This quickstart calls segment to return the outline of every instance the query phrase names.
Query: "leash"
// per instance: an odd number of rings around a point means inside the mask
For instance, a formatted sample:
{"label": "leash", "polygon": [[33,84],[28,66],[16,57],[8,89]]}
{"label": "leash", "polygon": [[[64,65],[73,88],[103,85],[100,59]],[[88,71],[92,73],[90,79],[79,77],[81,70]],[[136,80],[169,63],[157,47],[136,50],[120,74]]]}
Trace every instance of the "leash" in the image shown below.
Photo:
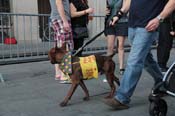
{"label": "leash", "polygon": [[85,43],[82,45],[83,46],[79,48],[73,55],[74,57],[76,55],[81,51],[89,44],[95,40],[97,38],[104,33],[104,30],[102,31],[93,37]]}
{"label": "leash", "polygon": [[[92,42],[102,34],[104,33],[105,29],[93,37],[88,41],[82,45],[83,46],[79,48],[73,55],[74,57],[76,55],[81,51],[89,44]],[[106,16],[105,20],[106,20],[110,17]],[[110,27],[112,25],[107,25],[107,27]],[[112,17],[111,22],[113,19]],[[116,21],[115,25],[117,23]]]}

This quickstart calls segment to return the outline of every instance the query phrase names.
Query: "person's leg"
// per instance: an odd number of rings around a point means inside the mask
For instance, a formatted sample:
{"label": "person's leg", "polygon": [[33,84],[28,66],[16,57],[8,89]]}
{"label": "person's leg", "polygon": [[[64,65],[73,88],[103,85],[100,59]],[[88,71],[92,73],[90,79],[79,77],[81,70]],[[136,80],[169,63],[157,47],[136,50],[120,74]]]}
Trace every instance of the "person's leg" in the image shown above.
{"label": "person's leg", "polygon": [[55,64],[55,80],[60,80],[62,75],[62,73],[60,69],[58,64]]}
{"label": "person's leg", "polygon": [[115,39],[115,35],[107,35],[107,55],[110,55],[114,53]]}
{"label": "person's leg", "polygon": [[145,60],[149,52],[151,46],[153,42],[155,37],[156,37],[156,33],[154,32],[148,32],[143,28],[129,28],[129,34],[128,38],[131,43],[131,50],[128,58],[126,70],[125,71],[121,81],[121,85],[120,85],[115,97],[117,100],[124,104],[128,104],[130,102],[130,98],[132,95],[139,80],[141,76],[142,70],[143,69]]}
{"label": "person's leg", "polygon": [[[107,39],[106,37],[107,41],[107,56],[113,54],[114,53],[115,41],[115,35],[107,35]],[[104,77],[103,82],[107,82],[107,79],[105,78]]]}
{"label": "person's leg", "polygon": [[[64,75],[64,73],[60,70],[59,65],[60,64],[55,64],[55,80],[59,80],[60,82],[63,81],[67,80]],[[60,41],[59,43],[57,40],[57,47],[61,47]]]}
{"label": "person's leg", "polygon": [[[59,47],[60,47],[59,36],[60,35],[59,31],[58,31],[60,27],[59,28],[58,20],[54,20],[52,23],[52,25],[54,32],[54,38],[55,42],[58,42],[54,45],[57,45]],[[59,65],[57,64],[55,64],[55,80],[60,80],[61,76],[62,76],[61,73],[60,68],[59,70]],[[57,46],[53,46],[55,47]]]}
{"label": "person's leg", "polygon": [[107,43],[107,55],[110,55],[114,53],[115,40],[116,36],[115,35],[116,31],[115,33],[115,28],[111,26],[110,27],[106,27],[104,32],[106,37]]}
{"label": "person's leg", "polygon": [[171,35],[170,34],[171,27],[170,23],[166,22],[168,23],[164,23],[160,24],[160,29],[158,45],[157,50],[157,57],[158,63],[163,72],[165,72],[167,68],[167,63],[170,55],[170,51],[172,47],[173,41],[173,39]]}
{"label": "person's leg", "polygon": [[[69,30],[70,31],[65,31],[63,27],[63,23],[61,20],[60,25],[60,31],[63,33],[60,33],[60,39],[61,45],[62,47],[63,43],[66,43],[66,51],[70,52],[71,54],[74,48],[74,44],[73,40],[72,29],[70,28]],[[68,74],[68,72],[64,72],[64,74],[61,70],[61,72],[63,76],[61,76],[60,81],[61,79],[60,83],[71,83],[71,80]],[[68,21],[69,25],[71,27],[71,23],[72,22]]]}
{"label": "person's leg", "polygon": [[[83,46],[84,40],[84,38],[78,38],[74,39],[74,50],[78,50],[79,48]],[[76,55],[80,57],[81,55],[82,57],[82,54],[83,50],[81,51]]]}
{"label": "person's leg", "polygon": [[117,48],[118,46],[118,53],[119,65],[120,73],[123,74],[124,70],[124,53],[125,55],[124,51],[124,47],[125,37],[123,36],[117,36],[118,42],[117,46],[118,44]]}
{"label": "person's leg", "polygon": [[[57,45],[59,47],[61,47],[64,42],[68,42],[72,45],[71,43],[73,43],[72,40],[68,40],[66,37],[72,38],[71,37],[71,35],[70,35],[72,32],[65,33],[63,27],[63,22],[60,20],[54,20],[52,23],[55,34],[54,37],[55,42],[57,42],[56,46]],[[64,74],[60,69],[58,64],[55,64],[55,78],[56,80],[60,80],[60,83],[68,83],[69,78],[66,74],[65,76]]]}
{"label": "person's leg", "polygon": [[[110,55],[114,53],[115,41],[116,36],[115,35],[115,31],[114,27],[106,27],[105,30],[105,34],[107,42],[107,55]],[[105,79],[104,77],[103,82],[107,82],[106,77]]]}
{"label": "person's leg", "polygon": [[163,78],[163,74],[161,72],[157,62],[155,61],[152,54],[151,53],[150,51],[147,56],[145,62],[145,66],[144,64],[145,68],[145,69],[154,79],[155,84],[153,85],[155,85],[160,82],[161,82]]}

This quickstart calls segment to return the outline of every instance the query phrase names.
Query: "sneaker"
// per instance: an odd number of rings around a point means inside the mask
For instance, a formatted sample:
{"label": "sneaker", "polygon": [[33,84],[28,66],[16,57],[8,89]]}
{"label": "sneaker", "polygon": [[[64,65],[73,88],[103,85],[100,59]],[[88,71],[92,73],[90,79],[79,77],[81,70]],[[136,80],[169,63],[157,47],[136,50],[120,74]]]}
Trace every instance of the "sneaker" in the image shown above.
{"label": "sneaker", "polygon": [[164,97],[168,95],[166,92],[166,90],[162,85],[159,89],[154,92],[154,93],[160,97]]}
{"label": "sneaker", "polygon": [[109,106],[117,110],[122,110],[127,109],[130,107],[126,105],[119,102],[117,99],[113,98],[108,98],[110,99],[104,99],[104,103]]}
{"label": "sneaker", "polygon": [[170,68],[165,65],[159,63],[160,70],[163,72],[165,72]]}
{"label": "sneaker", "polygon": [[155,42],[154,40],[152,46],[153,44],[156,48],[158,45],[158,41],[155,40]]}
{"label": "sneaker", "polygon": [[163,75],[164,74],[165,74],[168,69],[168,67],[160,67],[160,69]]}
{"label": "sneaker", "polygon": [[106,83],[107,81],[106,77],[105,79],[104,77],[103,82]]}
{"label": "sneaker", "polygon": [[71,81],[69,80],[59,80],[59,83],[62,84],[71,84]]}
{"label": "sneaker", "polygon": [[126,69],[120,69],[119,73],[121,74],[119,75],[123,75],[125,70]]}
{"label": "sneaker", "polygon": [[160,68],[162,72],[166,72],[168,69],[168,67],[164,67]]}
{"label": "sneaker", "polygon": [[71,84],[71,80],[69,76],[70,75],[64,74],[62,74],[64,75],[60,78],[59,83],[64,84]]}

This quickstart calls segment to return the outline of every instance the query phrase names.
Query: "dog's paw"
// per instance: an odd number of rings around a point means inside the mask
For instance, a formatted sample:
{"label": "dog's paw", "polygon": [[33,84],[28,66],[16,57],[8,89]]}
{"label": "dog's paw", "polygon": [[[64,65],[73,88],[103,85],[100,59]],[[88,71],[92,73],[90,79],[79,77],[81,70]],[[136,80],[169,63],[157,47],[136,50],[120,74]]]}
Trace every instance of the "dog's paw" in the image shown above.
{"label": "dog's paw", "polygon": [[91,98],[87,97],[84,97],[83,100],[85,101],[87,101]]}
{"label": "dog's paw", "polygon": [[60,103],[60,106],[63,107],[67,106],[67,103],[63,101],[63,102]]}

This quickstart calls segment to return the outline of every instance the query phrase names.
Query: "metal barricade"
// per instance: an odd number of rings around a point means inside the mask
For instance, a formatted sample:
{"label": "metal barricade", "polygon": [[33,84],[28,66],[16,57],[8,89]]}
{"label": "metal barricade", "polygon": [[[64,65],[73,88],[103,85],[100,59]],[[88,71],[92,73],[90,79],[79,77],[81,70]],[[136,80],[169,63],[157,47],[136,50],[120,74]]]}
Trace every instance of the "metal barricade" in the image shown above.
{"label": "metal barricade", "polygon": [[[0,13],[0,65],[15,63],[21,63],[25,62],[36,61],[47,60],[48,58],[47,54],[48,54],[49,49],[54,46],[53,36],[53,32],[51,26],[50,28],[49,14],[22,14],[4,13]],[[89,38],[93,37],[95,35],[100,32],[104,29],[104,16],[93,16],[89,22],[88,29],[89,27]],[[92,51],[93,52],[101,50],[106,49],[106,42],[104,38],[104,35],[102,35],[98,38],[92,43],[85,48],[84,51],[85,54]],[[13,39],[17,41],[17,43],[13,43]]]}
{"label": "metal barricade", "polygon": [[[50,48],[54,46],[53,33],[54,35],[51,25],[50,26],[49,14],[22,14],[4,13],[0,13],[0,65],[10,64],[15,63],[21,63],[26,62],[37,61],[48,60],[48,52]],[[107,45],[104,34],[103,34],[94,41],[85,47],[82,54],[102,53],[106,52],[107,46],[105,45]],[[104,22],[105,18],[104,16],[100,16],[94,15],[96,16],[91,16],[89,22],[88,26],[89,30],[89,38],[86,38],[85,41],[86,42],[104,29]],[[127,41],[125,43],[125,51],[129,51],[130,47]],[[13,43],[14,40],[18,41],[16,42],[18,43]],[[173,46],[174,48],[175,46],[175,40]],[[154,45],[153,48],[157,48]]]}

